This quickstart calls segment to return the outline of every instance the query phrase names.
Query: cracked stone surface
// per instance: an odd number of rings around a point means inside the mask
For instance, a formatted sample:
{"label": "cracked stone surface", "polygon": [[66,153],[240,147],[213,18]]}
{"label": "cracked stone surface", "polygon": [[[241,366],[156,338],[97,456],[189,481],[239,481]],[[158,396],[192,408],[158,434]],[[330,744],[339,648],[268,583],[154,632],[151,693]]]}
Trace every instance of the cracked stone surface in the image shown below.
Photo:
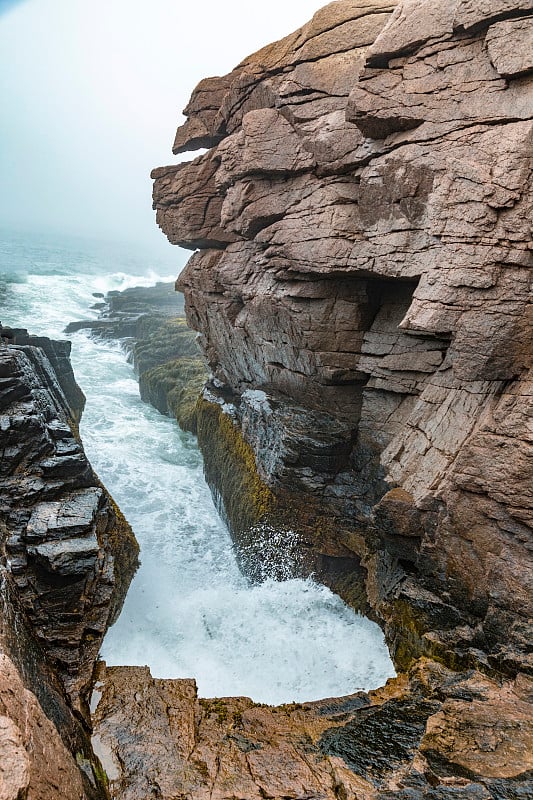
{"label": "cracked stone surface", "polygon": [[[531,429],[532,365],[533,74],[531,66],[532,0],[404,0],[389,2],[340,0],[328,5],[300,30],[248,57],[227,76],[204,79],[193,93],[175,140],[175,153],[206,147],[209,151],[188,163],[154,170],[154,203],[158,223],[171,241],[196,250],[177,282],[213,376],[202,408],[219,408],[254,455],[256,474],[281,504],[304,511],[295,515],[307,548],[343,568],[363,570],[368,604],[382,624],[398,669],[411,669],[420,657],[436,658],[453,670],[475,669],[506,681],[532,670],[530,647],[533,587]],[[500,789],[487,764],[484,785],[467,785],[476,770],[453,748],[465,731],[448,717],[448,705],[425,731],[413,763],[438,742],[428,797],[519,797],[524,788]],[[379,796],[417,797],[414,783],[398,784]],[[313,505],[333,523],[323,526],[304,510]],[[515,706],[518,742],[524,733],[520,707]],[[221,482],[215,486],[229,509],[234,507]],[[214,446],[206,439],[202,444],[208,468]],[[505,734],[511,759],[515,734]],[[487,738],[487,753],[502,745]],[[216,483],[222,472],[208,469]],[[477,706],[469,705],[475,725]]]}
{"label": "cracked stone surface", "polygon": [[[391,679],[383,689],[334,699],[275,707],[257,705],[247,698],[198,699],[194,680],[154,680],[146,667],[99,667],[93,744],[109,775],[112,797],[129,800],[156,795],[161,800],[184,798],[191,800],[288,800],[337,800],[341,798],[372,800],[385,797],[426,798],[487,798],[526,797],[531,785],[527,777],[533,767],[533,726],[530,714],[531,680],[524,677],[501,685],[476,672],[457,675],[432,662],[423,662],[407,678]],[[434,786],[440,785],[439,794],[432,794]],[[459,767],[464,774],[453,776]]]}
{"label": "cracked stone surface", "polygon": [[26,331],[16,330],[17,344],[0,347],[0,797],[4,800],[100,800],[107,797],[100,770],[89,742],[90,718],[88,702],[94,665],[105,631],[118,614],[137,563],[138,548],[130,528],[91,469],[76,431],[85,398],[76,385],[68,357],[71,344],[28,335]]}
{"label": "cracked stone surface", "polygon": [[36,696],[26,688],[16,667],[5,654],[0,653],[0,798],[4,800],[17,800],[28,797],[37,800],[54,800],[59,797],[69,800],[88,800],[91,795],[87,793],[75,758],[65,745],[52,721],[46,716]]}
{"label": "cracked stone surface", "polygon": [[136,561],[137,549],[130,530],[99,483],[71,426],[76,420],[50,361],[37,339],[30,344],[11,346],[0,351],[0,485],[2,493],[0,520],[4,526],[1,543],[6,565],[18,590],[20,599],[38,637],[56,664],[74,704],[82,707],[102,637],[119,610]]}

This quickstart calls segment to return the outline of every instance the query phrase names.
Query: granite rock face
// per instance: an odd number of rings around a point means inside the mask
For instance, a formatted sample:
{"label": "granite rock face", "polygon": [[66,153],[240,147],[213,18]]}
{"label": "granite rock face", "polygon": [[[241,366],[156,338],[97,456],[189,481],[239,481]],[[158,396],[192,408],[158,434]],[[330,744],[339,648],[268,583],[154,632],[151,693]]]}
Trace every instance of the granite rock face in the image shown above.
{"label": "granite rock face", "polygon": [[83,780],[75,760],[65,746],[52,722],[46,717],[35,695],[26,689],[17,670],[11,661],[3,653],[0,657],[0,752],[2,756],[0,767],[0,796],[6,800],[13,800],[28,796],[38,798],[52,798],[60,796],[70,800],[79,800],[86,797]]}
{"label": "granite rock face", "polygon": [[107,770],[112,796],[126,800],[155,796],[163,800],[228,800],[238,798],[249,800],[340,800],[500,800],[530,797],[532,760],[533,728],[530,712],[531,680],[507,681],[502,685],[476,672],[457,674],[435,663],[421,661],[409,676],[391,680],[377,691],[308,703],[271,707],[254,704],[249,698],[198,699],[194,680],[153,680],[147,668],[101,668],[97,688],[99,700],[95,715],[94,746]]}
{"label": "granite rock face", "polygon": [[335,521],[339,540],[307,533],[314,548],[359,563],[365,572],[367,601],[383,624],[396,662],[402,669],[422,654],[440,657],[449,665],[468,664],[506,674],[531,667],[527,641],[532,594],[531,525],[531,332],[533,101],[531,46],[533,7],[529,0],[472,2],[468,0],[340,0],[325,7],[302,29],[247,58],[229,75],[202,81],[193,94],[175,141],[175,153],[207,146],[209,151],[189,163],[154,170],[154,203],[159,224],[172,242],[196,250],[179,279],[190,324],[196,328],[214,378],[208,399],[233,408],[232,423],[254,454],[258,476],[274,494],[312,499]]}
{"label": "granite rock face", "polygon": [[[525,798],[531,794],[531,763],[519,760],[530,748],[531,691],[532,541],[531,448],[532,340],[531,291],[533,195],[533,71],[531,61],[533,4],[519,0],[339,0],[323,8],[302,29],[248,57],[227,76],[206,79],[195,89],[175,138],[174,153],[208,147],[208,152],[187,163],[154,170],[154,205],[159,225],[173,243],[196,250],[176,285],[185,294],[188,322],[197,330],[212,376],[198,411],[198,433],[209,478],[239,542],[263,548],[262,532],[270,526],[300,534],[303,562],[351,603],[380,620],[399,672],[398,695],[331,724],[303,748],[308,768],[315,748],[348,772],[319,786],[299,782],[283,786],[273,765],[270,782],[222,789],[206,763],[209,788],[187,789],[191,796],[434,798]],[[300,753],[304,739],[286,730],[269,762],[276,766],[287,741]],[[219,776],[233,771],[227,734],[218,756]],[[137,771],[131,754],[125,773]]]}
{"label": "granite rock face", "polygon": [[0,753],[1,796],[8,798],[101,798],[107,796],[100,767],[92,751],[88,734],[90,722],[88,703],[94,666],[103,636],[118,614],[137,564],[138,548],[130,528],[91,468],[76,431],[84,399],[75,382],[68,357],[69,343],[28,336],[25,331],[16,331],[16,345],[0,347],[0,579]]}

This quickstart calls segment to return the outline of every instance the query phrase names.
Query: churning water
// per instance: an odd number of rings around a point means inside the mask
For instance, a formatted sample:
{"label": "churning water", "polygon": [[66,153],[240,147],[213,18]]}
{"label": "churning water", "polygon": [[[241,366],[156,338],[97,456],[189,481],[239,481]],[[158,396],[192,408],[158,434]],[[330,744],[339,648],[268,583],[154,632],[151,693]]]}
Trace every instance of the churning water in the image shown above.
{"label": "churning water", "polygon": [[[309,700],[375,688],[395,673],[379,627],[354,612],[326,588],[310,580],[292,579],[251,585],[238,569],[228,532],[218,515],[203,477],[201,457],[193,437],[180,431],[175,422],[141,402],[135,377],[118,344],[98,342],[81,332],[73,336],[72,358],[75,374],[88,399],[81,430],[85,449],[94,467],[130,522],[141,546],[141,566],[131,586],[121,616],[103,641],[102,656],[109,664],[149,665],[155,677],[196,677],[201,696],[248,695],[258,702],[277,703]],[[30,329],[32,333],[61,338],[68,321],[96,316],[93,293],[172,279],[177,268],[82,242],[42,241],[5,237],[0,243],[0,319],[6,324]]]}

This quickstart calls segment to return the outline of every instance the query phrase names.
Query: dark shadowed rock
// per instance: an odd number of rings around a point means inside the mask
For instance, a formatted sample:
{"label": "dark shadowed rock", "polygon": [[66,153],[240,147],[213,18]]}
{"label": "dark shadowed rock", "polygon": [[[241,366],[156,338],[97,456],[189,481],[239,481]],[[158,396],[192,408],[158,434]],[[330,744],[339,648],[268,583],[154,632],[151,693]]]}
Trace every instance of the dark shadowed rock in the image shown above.
{"label": "dark shadowed rock", "polygon": [[138,546],[128,525],[99,481],[85,455],[76,430],[85,399],[75,383],[68,357],[71,345],[19,332],[16,345],[0,348],[0,596],[0,794],[10,800],[31,797],[53,800],[59,796],[76,800],[102,800],[107,797],[102,771],[90,745],[88,703],[95,661],[106,629],[117,617],[137,563]]}

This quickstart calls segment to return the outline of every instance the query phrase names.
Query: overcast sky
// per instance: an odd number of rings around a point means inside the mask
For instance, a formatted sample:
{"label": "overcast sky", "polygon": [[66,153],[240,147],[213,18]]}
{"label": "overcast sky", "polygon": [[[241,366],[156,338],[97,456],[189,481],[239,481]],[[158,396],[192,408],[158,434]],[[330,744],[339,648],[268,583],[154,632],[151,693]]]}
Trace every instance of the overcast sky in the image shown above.
{"label": "overcast sky", "polygon": [[271,0],[267,4],[245,0],[22,0],[0,0],[0,226],[21,229],[63,231],[116,239],[159,244],[163,235],[157,231],[151,206],[150,168],[178,160],[170,153],[174,134],[192,89],[202,77],[229,72],[245,55],[301,26],[324,3],[320,0]]}

